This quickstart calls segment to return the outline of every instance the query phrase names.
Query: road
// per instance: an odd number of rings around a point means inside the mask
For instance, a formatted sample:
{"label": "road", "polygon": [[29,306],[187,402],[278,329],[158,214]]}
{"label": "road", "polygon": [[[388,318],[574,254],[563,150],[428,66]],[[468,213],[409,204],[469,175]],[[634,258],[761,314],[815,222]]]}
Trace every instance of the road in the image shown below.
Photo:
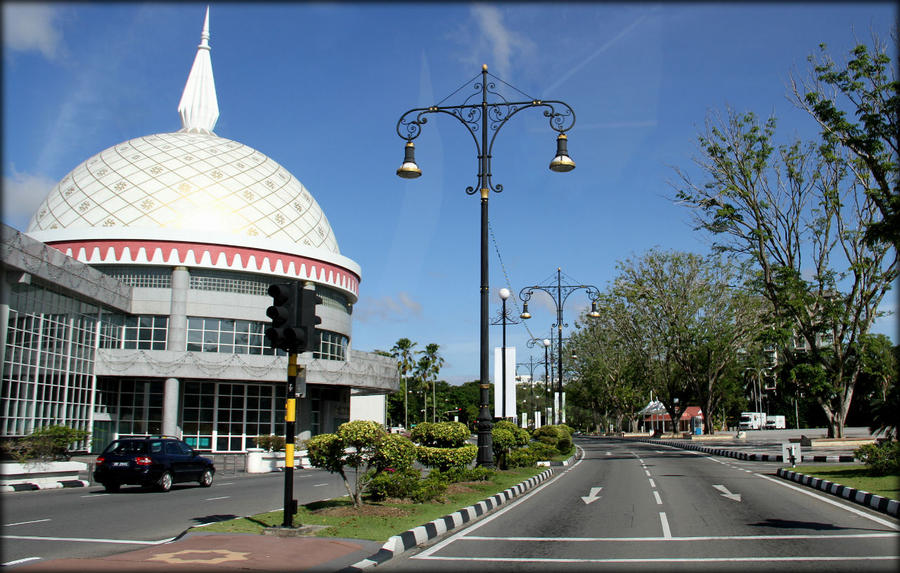
{"label": "road", "polygon": [[768,475],[781,464],[745,462],[651,444],[598,439],[578,440],[585,456],[556,477],[488,517],[426,549],[403,554],[378,568],[390,571],[473,571],[477,570],[506,571],[659,570],[772,571],[774,567],[793,571],[898,570],[898,520]]}
{"label": "road", "polygon": [[[202,488],[192,484],[176,484],[169,493],[143,491],[136,487],[124,487],[115,494],[105,493],[103,486],[11,493],[2,495],[2,562],[8,564],[72,557],[104,556],[167,541],[193,526],[284,508],[284,473],[218,475],[212,487]],[[294,472],[294,497],[300,504],[347,495],[340,477],[318,469],[304,469]]]}

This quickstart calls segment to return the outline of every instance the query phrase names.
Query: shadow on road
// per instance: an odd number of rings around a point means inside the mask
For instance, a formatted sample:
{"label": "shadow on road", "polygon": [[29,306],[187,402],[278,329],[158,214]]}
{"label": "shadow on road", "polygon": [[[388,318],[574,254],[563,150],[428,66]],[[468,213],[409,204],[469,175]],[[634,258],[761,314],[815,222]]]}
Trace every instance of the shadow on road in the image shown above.
{"label": "shadow on road", "polygon": [[192,518],[192,521],[196,522],[199,525],[212,523],[231,520],[240,517],[233,514],[216,514],[205,516]]}
{"label": "shadow on road", "polygon": [[750,524],[751,526],[776,528],[785,529],[800,529],[823,530],[839,530],[848,528],[836,526],[834,524],[826,523],[789,520],[774,519],[770,518],[764,521]]}

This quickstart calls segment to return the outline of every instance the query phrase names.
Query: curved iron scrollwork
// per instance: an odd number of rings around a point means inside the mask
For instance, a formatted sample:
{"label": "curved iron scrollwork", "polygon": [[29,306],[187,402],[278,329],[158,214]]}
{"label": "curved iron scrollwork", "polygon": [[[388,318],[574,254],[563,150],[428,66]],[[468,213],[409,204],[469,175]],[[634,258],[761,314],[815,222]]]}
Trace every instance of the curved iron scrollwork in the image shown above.
{"label": "curved iron scrollwork", "polygon": [[[482,188],[487,188],[495,192],[502,192],[503,186],[492,182],[490,166],[493,144],[500,129],[515,115],[523,110],[533,108],[544,108],[543,114],[548,120],[550,128],[563,135],[575,125],[575,112],[567,103],[557,100],[509,101],[498,89],[495,81],[486,81],[487,72],[483,71],[482,78],[475,77],[436,105],[408,110],[399,118],[396,129],[399,136],[410,143],[421,134],[423,124],[427,123],[429,114],[442,113],[454,117],[465,127],[472,137],[476,147],[478,159],[478,171],[475,185],[466,188],[466,194],[475,194]],[[467,87],[472,90],[459,105],[440,105]],[[487,101],[489,95],[493,101]],[[477,99],[480,94],[481,102]]]}

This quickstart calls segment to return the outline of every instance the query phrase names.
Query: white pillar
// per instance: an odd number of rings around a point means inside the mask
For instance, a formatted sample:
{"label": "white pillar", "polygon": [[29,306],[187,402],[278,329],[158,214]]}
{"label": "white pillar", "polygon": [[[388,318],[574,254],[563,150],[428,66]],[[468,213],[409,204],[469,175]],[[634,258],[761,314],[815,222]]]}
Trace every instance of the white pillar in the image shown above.
{"label": "white pillar", "polygon": [[162,425],[162,434],[167,435],[181,437],[180,429],[177,424],[178,418],[178,411],[180,391],[180,381],[176,378],[167,378],[165,381],[163,402]]}

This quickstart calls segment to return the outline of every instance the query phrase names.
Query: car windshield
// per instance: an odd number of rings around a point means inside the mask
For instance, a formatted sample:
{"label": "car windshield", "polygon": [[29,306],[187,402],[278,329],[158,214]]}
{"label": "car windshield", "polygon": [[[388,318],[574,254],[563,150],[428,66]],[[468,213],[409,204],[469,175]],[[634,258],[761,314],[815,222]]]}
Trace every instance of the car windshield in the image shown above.
{"label": "car windshield", "polygon": [[147,452],[147,445],[146,441],[130,440],[118,440],[113,442],[105,449],[104,453],[120,455],[142,454]]}

